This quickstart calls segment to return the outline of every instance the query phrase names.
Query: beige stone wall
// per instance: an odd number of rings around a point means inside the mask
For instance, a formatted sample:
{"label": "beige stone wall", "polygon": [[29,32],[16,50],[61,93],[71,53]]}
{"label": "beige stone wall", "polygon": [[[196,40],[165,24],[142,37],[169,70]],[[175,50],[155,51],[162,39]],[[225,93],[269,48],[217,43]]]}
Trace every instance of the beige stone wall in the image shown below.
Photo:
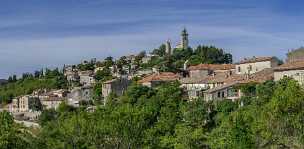
{"label": "beige stone wall", "polygon": [[[249,72],[251,74],[255,73],[267,68],[271,68],[277,66],[278,64],[278,62],[276,61],[264,61],[262,62],[249,63],[241,64],[236,65],[236,70],[235,68],[236,74],[245,74]],[[251,70],[249,70],[249,69],[251,65]]]}
{"label": "beige stone wall", "polygon": [[282,71],[274,72],[274,80],[277,81],[281,79],[285,76],[290,77],[298,81],[300,85],[304,85],[304,70],[290,70],[286,71]]}
{"label": "beige stone wall", "polygon": [[62,102],[61,100],[52,100],[54,101],[50,100],[46,100],[48,101],[42,101],[42,105],[43,105],[45,109],[55,109],[56,110]]}
{"label": "beige stone wall", "polygon": [[217,100],[229,99],[233,101],[237,100],[238,99],[242,96],[242,94],[240,90],[241,89],[237,90],[236,96],[229,96],[228,93],[231,88],[229,87],[230,88],[225,88],[221,90],[215,91],[217,92],[210,93],[206,93],[204,94],[204,98],[206,101]]}
{"label": "beige stone wall", "polygon": [[109,96],[109,95],[112,91],[112,86],[111,88],[112,84],[108,83],[110,84],[103,84],[102,87],[102,94],[104,98],[105,96],[105,98]]}
{"label": "beige stone wall", "polygon": [[19,101],[19,112],[25,112],[29,111],[29,97],[28,96],[24,96],[20,98]]}
{"label": "beige stone wall", "polygon": [[192,70],[189,72],[191,78],[192,77],[206,77],[209,73],[209,71],[207,70]]}

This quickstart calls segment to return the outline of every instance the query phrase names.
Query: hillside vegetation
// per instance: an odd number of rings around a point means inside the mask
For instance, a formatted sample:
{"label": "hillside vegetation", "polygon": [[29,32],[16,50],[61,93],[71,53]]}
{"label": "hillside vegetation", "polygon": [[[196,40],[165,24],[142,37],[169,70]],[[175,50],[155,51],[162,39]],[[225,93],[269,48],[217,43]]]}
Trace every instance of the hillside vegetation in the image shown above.
{"label": "hillside vegetation", "polygon": [[[243,97],[239,102],[232,102],[229,100],[206,102],[200,99],[190,102],[183,100],[181,91],[178,83],[174,83],[166,84],[155,89],[145,87],[137,85],[131,86],[124,96],[118,98],[113,96],[107,106],[98,108],[95,112],[86,112],[84,108],[74,109],[64,104],[56,111],[52,110],[44,111],[40,119],[41,129],[36,135],[30,135],[23,131],[16,131],[24,128],[18,127],[11,128],[16,125],[10,120],[10,116],[5,113],[0,113],[0,129],[1,133],[0,142],[0,148],[5,148],[9,147],[18,148],[63,148],[175,148],[179,149],[190,148],[222,148],[235,149],[258,148],[304,148],[304,143],[303,139],[304,135],[304,112],[303,108],[304,102],[304,93],[302,88],[298,85],[296,81],[287,78],[277,82],[269,81],[263,84],[257,85],[251,84],[252,95]],[[243,87],[244,91],[250,87]],[[11,138],[18,138],[18,142]]]}

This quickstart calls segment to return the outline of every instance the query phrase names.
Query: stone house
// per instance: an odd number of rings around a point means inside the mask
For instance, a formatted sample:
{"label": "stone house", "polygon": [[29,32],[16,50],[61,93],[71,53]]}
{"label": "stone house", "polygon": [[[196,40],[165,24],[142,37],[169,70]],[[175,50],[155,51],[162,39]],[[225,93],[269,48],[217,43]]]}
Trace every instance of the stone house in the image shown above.
{"label": "stone house", "polygon": [[210,88],[209,87],[208,84],[203,81],[207,78],[199,78],[196,77],[192,78],[182,78],[180,81],[182,85],[181,86],[185,91],[187,94],[189,99],[193,99],[195,98],[202,97],[203,95],[203,91],[204,91]]}
{"label": "stone house", "polygon": [[300,61],[304,61],[304,47],[302,47],[291,51],[287,53],[287,58],[286,62],[289,63]]}
{"label": "stone house", "polygon": [[131,82],[132,81],[127,78],[123,77],[121,77],[121,78],[109,80],[110,81],[103,82],[102,87],[102,95],[104,98],[105,99],[112,93],[119,96],[123,95],[123,94],[127,89]]}
{"label": "stone house", "polygon": [[181,77],[177,74],[170,72],[159,72],[161,73],[156,73],[143,78],[143,79],[139,81],[139,83],[145,86],[151,87],[155,87],[163,83],[179,80],[180,78]]}
{"label": "stone house", "polygon": [[95,82],[94,74],[93,71],[87,70],[89,71],[82,71],[78,72],[79,78],[80,78],[79,80],[81,85],[86,86],[92,86]]}
{"label": "stone house", "polygon": [[232,74],[231,71],[226,71],[228,72],[223,72],[213,73],[210,75],[203,77],[182,78],[180,81],[184,89],[188,94],[189,99],[197,98],[199,97],[203,97],[203,92],[209,89],[215,88],[223,85],[228,83],[235,82],[241,80],[243,80],[243,75]]}
{"label": "stone house", "polygon": [[39,98],[35,96],[26,95],[18,98],[13,99],[10,109],[10,111],[11,113],[26,112],[40,111],[42,108],[41,102],[40,102]]}
{"label": "stone house", "polygon": [[200,65],[190,66],[188,69],[190,77],[195,77],[199,78],[201,77],[205,77],[214,73],[228,72],[233,73],[235,68],[235,65],[231,64],[198,64]]}
{"label": "stone house", "polygon": [[68,101],[67,102],[68,104],[76,107],[79,106],[79,102],[82,101],[89,101],[93,99],[92,96],[93,98],[93,88],[89,86],[86,86],[82,87],[74,87],[67,96]]}
{"label": "stone house", "polygon": [[240,90],[241,89],[236,89],[235,86],[236,86],[240,83],[236,82],[231,82],[233,83],[230,83],[213,88],[208,90],[204,92],[204,99],[207,101],[218,99],[220,100],[225,99],[229,99],[235,101],[235,100],[240,98],[242,94]]}
{"label": "stone house", "polygon": [[274,80],[277,81],[285,77],[290,77],[298,81],[300,85],[304,85],[304,61],[293,61],[295,62],[286,63],[274,69]]}
{"label": "stone house", "polygon": [[[265,68],[267,69],[263,69],[263,70],[251,75],[245,74],[247,75],[243,75],[235,74],[226,78],[220,76],[218,77],[213,80],[209,79],[209,89],[205,91],[204,92],[204,99],[208,101],[211,100],[216,100],[229,99],[234,101],[242,97],[242,93],[238,86],[242,84],[245,84],[253,82],[258,83],[262,83],[268,80],[273,80],[274,78],[274,70],[271,68]],[[215,83],[216,82],[222,82],[222,84],[213,86],[212,87],[211,82]]]}
{"label": "stone house", "polygon": [[55,90],[42,94],[38,95],[39,98],[42,105],[43,105],[44,109],[57,109],[61,103],[65,101],[67,97],[68,92],[65,90],[59,89],[61,90]]}
{"label": "stone house", "polygon": [[41,99],[40,99],[42,104],[45,110],[46,109],[54,109],[56,110],[62,102],[66,101],[64,100],[66,99],[54,96],[49,96],[47,97],[41,97]]}
{"label": "stone house", "polygon": [[267,68],[273,68],[278,66],[279,62],[277,58],[273,57],[252,57],[254,58],[245,59],[241,61],[235,65],[236,74],[253,74]]}
{"label": "stone house", "polygon": [[69,82],[78,82],[79,80],[78,70],[74,67],[76,66],[69,65],[65,65],[63,69],[64,73],[64,75]]}
{"label": "stone house", "polygon": [[11,113],[15,113],[19,112],[19,99],[15,98],[13,99],[12,100],[12,104],[11,102],[9,110]]}
{"label": "stone house", "polygon": [[70,72],[65,72],[64,74],[66,78],[69,82],[78,82],[80,78],[77,71],[68,71]]}

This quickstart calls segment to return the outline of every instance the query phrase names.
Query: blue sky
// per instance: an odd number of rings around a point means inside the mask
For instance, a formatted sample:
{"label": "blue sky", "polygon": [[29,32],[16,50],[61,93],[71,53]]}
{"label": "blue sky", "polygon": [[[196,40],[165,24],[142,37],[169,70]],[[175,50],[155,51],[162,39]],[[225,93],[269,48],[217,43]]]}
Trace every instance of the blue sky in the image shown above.
{"label": "blue sky", "polygon": [[108,56],[117,57],[123,55],[136,53],[142,50],[150,50],[157,47],[163,42],[169,38],[177,45],[181,29],[186,26],[190,35],[190,43],[193,48],[199,44],[208,45],[214,45],[232,53],[235,61],[245,57],[254,56],[277,56],[283,59],[288,50],[302,46],[304,37],[304,15],[303,2],[296,0],[290,1],[282,0],[188,0],[66,0],[0,0],[0,78],[7,78],[8,75],[34,71],[43,67],[54,67],[77,63],[84,59],[94,58],[101,59]]}

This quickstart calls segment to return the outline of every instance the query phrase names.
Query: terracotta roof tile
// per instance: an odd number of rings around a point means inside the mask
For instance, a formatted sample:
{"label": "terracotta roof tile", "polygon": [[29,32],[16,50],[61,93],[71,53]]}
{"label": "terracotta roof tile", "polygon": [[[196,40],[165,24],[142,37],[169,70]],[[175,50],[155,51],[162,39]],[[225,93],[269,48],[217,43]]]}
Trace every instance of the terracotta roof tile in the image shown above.
{"label": "terracotta roof tile", "polygon": [[252,63],[257,62],[270,61],[275,57],[255,57],[251,58],[247,59],[247,58],[242,60],[238,63],[236,64],[239,64]]}
{"label": "terracotta roof tile", "polygon": [[225,70],[234,69],[235,67],[235,65],[233,64],[200,64],[198,65],[191,66],[187,69],[190,70]]}
{"label": "terracotta roof tile", "polygon": [[304,61],[296,61],[294,62],[286,63],[275,68],[273,69],[276,71],[280,71],[291,70],[304,69]]}
{"label": "terracotta roof tile", "polygon": [[235,85],[239,84],[239,82],[233,82],[226,84],[213,88],[209,89],[203,92],[208,93],[212,93],[226,88],[231,87]]}
{"label": "terracotta roof tile", "polygon": [[253,82],[262,83],[268,80],[273,80],[274,78],[274,70],[272,68],[269,68],[265,69],[256,73],[255,73],[250,76],[249,75],[249,79],[246,79],[240,83],[246,83]]}
{"label": "terracotta roof tile", "polygon": [[139,81],[139,83],[142,83],[154,81],[172,81],[177,80],[181,77],[180,76],[174,73],[170,72],[162,72],[160,73],[156,73],[148,76]]}

